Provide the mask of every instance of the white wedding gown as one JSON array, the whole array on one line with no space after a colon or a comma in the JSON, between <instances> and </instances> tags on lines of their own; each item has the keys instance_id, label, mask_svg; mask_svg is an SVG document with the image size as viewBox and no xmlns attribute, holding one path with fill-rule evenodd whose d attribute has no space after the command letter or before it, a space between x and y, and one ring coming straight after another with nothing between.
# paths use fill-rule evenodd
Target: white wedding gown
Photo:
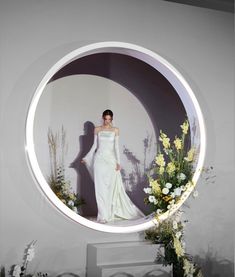
<instances>
[{"instance_id":1,"label":"white wedding gown","mask_svg":"<svg viewBox=\"0 0 235 277\"><path fill-rule=\"evenodd\" d=\"M116 170L116 163L120 164L119 145L119 136L113 131L103 130L94 135L94 142L90 150L83 159L90 174L94 182L96 199L98 209L97 222L106 222L123 219L137 219L143 217L144 215L132 202L125 191L120 170Z\"/></svg>"}]
</instances>

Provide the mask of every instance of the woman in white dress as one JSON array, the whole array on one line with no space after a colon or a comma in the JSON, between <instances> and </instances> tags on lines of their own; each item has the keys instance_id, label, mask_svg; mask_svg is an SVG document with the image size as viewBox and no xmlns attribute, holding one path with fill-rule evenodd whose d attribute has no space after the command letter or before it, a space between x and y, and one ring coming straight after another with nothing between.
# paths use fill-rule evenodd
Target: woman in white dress
<instances>
[{"instance_id":1,"label":"woman in white dress","mask_svg":"<svg viewBox=\"0 0 235 277\"><path fill-rule=\"evenodd\" d=\"M105 110L102 115L103 121L103 126L95 127L94 132L94 142L89 152L83 158L81 162L85 164L94 182L96 199L98 209L97 222L104 223L120 219L135 219L145 216L132 202L125 191L120 171L121 167L120 165L119 142L119 129L112 126L113 114L111 110Z\"/></svg>"}]
</instances>

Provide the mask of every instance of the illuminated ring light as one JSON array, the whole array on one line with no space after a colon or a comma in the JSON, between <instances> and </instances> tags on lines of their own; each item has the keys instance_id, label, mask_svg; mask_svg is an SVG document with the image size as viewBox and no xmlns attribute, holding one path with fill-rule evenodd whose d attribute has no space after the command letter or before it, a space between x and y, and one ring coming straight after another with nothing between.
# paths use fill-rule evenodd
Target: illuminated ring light
<instances>
[{"instance_id":1,"label":"illuminated ring light","mask_svg":"<svg viewBox=\"0 0 235 277\"><path fill-rule=\"evenodd\" d=\"M203 166L205 156L206 142L205 127L202 113L197 100L191 88L182 75L170 64L163 58L154 52L140 46L128 43L111 41L112 42L101 42L88 45L77 49L71 52L58 61L46 74L38 86L30 104L26 121L26 151L30 167L35 178L40 187L40 190L46 195L50 202L54 206L63 214L70 218L70 219L87 227L100 231L114 233L130 233L145 230L157 225L178 210L183 203L188 197L194 188L199 177ZM62 68L66 65L75 60L85 56L104 52L112 53L125 54L143 61L151 66L161 73L170 83L174 87L180 98L186 110L191 129L196 120L198 124L198 155L197 164L195 168L195 173L192 179L193 185L186 190L182 195L181 199L173 208L162 214L156 220L153 215L147 216L140 220L137 224L128 226L114 226L97 223L89 220L79 215L66 206L53 192L42 173L38 163L35 151L33 136L33 130L35 113L37 105L45 87L51 78Z\"/></svg>"}]
</instances>

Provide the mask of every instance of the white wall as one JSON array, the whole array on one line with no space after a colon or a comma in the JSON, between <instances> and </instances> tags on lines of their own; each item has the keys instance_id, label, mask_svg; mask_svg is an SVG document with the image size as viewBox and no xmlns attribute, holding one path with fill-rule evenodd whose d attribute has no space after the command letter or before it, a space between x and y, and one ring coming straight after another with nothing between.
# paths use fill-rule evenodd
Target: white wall
<instances>
[{"instance_id":1,"label":"white wall","mask_svg":"<svg viewBox=\"0 0 235 277\"><path fill-rule=\"evenodd\" d=\"M25 245L33 239L37 239L37 255L32 264L38 270L47 270L51 272L70 271L84 276L85 272L85 251L87 242L98 241L110 241L120 239L134 239L133 235L113 235L89 230L60 215L39 192L27 165L24 146L24 130L27 111L32 96L41 79L47 71L56 61L69 52L81 46L94 42L115 40L138 44L155 51L167 59L182 73L193 89L204 113L207 130L207 145L206 164L215 166L216 183L205 185L202 180L198 186L199 198L190 202L190 209L186 209L186 216L189 220L186 237L188 252L203 259L208 253L219 273L223 259L233 260L233 221L231 217L232 205L234 166L234 86L233 81L234 71L232 55L233 51L233 14L154 0L140 1L71 1L22 1L2 0L0 6L0 42L1 61L0 66L1 155L0 174L1 181L0 202L0 243L0 264L7 266L21 261ZM207 267L208 276L213 275Z\"/></svg>"}]
</instances>

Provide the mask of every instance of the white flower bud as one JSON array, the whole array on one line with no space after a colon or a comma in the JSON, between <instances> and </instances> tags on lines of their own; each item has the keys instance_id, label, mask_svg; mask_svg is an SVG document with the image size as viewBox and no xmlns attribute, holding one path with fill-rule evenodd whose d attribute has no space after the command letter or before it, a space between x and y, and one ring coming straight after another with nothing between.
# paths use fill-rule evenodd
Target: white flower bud
<instances>
[{"instance_id":1,"label":"white flower bud","mask_svg":"<svg viewBox=\"0 0 235 277\"><path fill-rule=\"evenodd\" d=\"M172 184L168 182L168 183L165 184L165 187L169 189L172 187Z\"/></svg>"},{"instance_id":2,"label":"white flower bud","mask_svg":"<svg viewBox=\"0 0 235 277\"><path fill-rule=\"evenodd\" d=\"M163 188L162 191L163 194L167 195L169 193L169 189L167 188Z\"/></svg>"}]
</instances>

